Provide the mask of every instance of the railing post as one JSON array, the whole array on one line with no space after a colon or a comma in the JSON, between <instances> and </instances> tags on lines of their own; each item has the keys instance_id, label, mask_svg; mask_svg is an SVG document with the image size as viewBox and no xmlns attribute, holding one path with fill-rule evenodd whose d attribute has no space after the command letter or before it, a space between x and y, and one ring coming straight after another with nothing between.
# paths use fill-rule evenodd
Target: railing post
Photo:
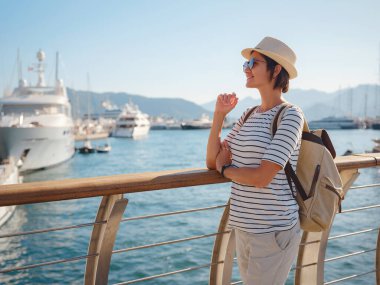
<instances>
[{"instance_id":1,"label":"railing post","mask_svg":"<svg viewBox=\"0 0 380 285\"><path fill-rule=\"evenodd\" d=\"M226 285L231 283L231 279L233 266L233 261L235 254L235 234L234 230L224 234L217 235L215 239L212 257L211 263L213 264L210 269L210 276L209 285ZM229 212L230 206L229 202L222 215L219 226L218 233L225 232L228 224ZM215 264L215 263L222 261L221 263Z\"/></svg>"},{"instance_id":2,"label":"railing post","mask_svg":"<svg viewBox=\"0 0 380 285\"><path fill-rule=\"evenodd\" d=\"M312 285L319 285L324 284L324 261L330 229L323 232L304 232L302 238L297 260L295 279L294 285L301 285L305 284ZM343 183L343 190L345 194L359 175L357 168L352 170L344 170L339 172Z\"/></svg>"},{"instance_id":3,"label":"railing post","mask_svg":"<svg viewBox=\"0 0 380 285\"><path fill-rule=\"evenodd\" d=\"M376 263L375 261L376 267L376 284L379 285L380 285L380 230L379 228L378 235L376 251Z\"/></svg>"},{"instance_id":4,"label":"railing post","mask_svg":"<svg viewBox=\"0 0 380 285\"><path fill-rule=\"evenodd\" d=\"M87 259L84 285L102 285L108 283L108 277L109 269L112 253L112 251L119 225L128 202L128 199L123 199L123 194L118 195L104 196L100 204L95 222L99 222L106 221L106 223L94 225L92 234L88 250L88 255L98 254L98 256Z\"/></svg>"}]
</instances>

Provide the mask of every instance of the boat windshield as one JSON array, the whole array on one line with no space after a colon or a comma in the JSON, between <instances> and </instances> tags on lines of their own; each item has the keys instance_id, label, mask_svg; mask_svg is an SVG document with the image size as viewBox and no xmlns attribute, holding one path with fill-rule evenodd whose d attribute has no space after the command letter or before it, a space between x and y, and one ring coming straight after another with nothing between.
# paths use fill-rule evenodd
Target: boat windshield
<instances>
[{"instance_id":1,"label":"boat windshield","mask_svg":"<svg viewBox=\"0 0 380 285\"><path fill-rule=\"evenodd\" d=\"M63 105L55 104L44 104L28 105L24 105L14 104L16 105L8 104L3 104L5 105L0 105L0 112L1 116L18 115L22 114L25 115L43 115L60 114L64 114L70 116L70 111L68 107Z\"/></svg>"}]
</instances>

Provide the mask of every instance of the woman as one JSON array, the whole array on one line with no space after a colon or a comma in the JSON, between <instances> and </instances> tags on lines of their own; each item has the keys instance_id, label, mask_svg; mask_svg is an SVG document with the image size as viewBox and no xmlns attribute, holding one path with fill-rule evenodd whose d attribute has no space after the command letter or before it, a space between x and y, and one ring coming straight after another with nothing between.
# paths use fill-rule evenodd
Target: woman
<instances>
[{"instance_id":1,"label":"woman","mask_svg":"<svg viewBox=\"0 0 380 285\"><path fill-rule=\"evenodd\" d=\"M245 119L250 109L245 112L223 142L219 139L224 118L239 103L235 93L218 95L213 120L208 142L206 164L209 169L215 169L225 177L233 181L231 188L229 226L235 230L237 255L240 274L244 284L260 285L265 284L271 285L284 284L296 255L301 237L298 214L298 207L289 186L283 169L289 160L295 170L300 147L303 124L303 113L297 106L290 106L286 110L272 139L271 123L278 110L287 103L281 95L289 89L289 80L297 76L295 65L296 55L285 43L267 36L254 48L243 49L242 54L247 60L243 67L246 78L246 88L257 88L261 97L261 104Z\"/></svg>"}]
</instances>

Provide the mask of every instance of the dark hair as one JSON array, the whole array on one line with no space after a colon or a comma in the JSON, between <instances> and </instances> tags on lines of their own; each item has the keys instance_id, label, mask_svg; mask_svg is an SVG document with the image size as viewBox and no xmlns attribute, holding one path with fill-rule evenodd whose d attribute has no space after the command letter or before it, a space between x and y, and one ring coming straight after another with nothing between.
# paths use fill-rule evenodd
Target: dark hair
<instances>
[{"instance_id":1,"label":"dark hair","mask_svg":"<svg viewBox=\"0 0 380 285\"><path fill-rule=\"evenodd\" d=\"M282 93L286 93L288 91L289 87L289 75L287 71L282 67L280 72L275 79L274 89L281 88ZM278 63L272 59L265 55L261 54L264 58L267 64L267 68L270 72L270 78L272 81L274 73L276 65L278 65Z\"/></svg>"}]
</instances>

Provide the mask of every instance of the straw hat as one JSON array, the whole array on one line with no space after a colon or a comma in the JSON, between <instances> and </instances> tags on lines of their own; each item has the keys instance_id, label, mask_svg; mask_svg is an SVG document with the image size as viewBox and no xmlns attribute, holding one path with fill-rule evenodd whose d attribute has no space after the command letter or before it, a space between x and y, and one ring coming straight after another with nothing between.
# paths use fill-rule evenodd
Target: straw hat
<instances>
[{"instance_id":1,"label":"straw hat","mask_svg":"<svg viewBox=\"0 0 380 285\"><path fill-rule=\"evenodd\" d=\"M296 56L293 50L281 41L271 37L266 37L254 48L247 48L241 51L242 56L248 60L250 60L251 54L252 51L256 51L264 55L265 55L274 60L284 68L288 72L290 80L297 76L297 71L295 67Z\"/></svg>"}]
</instances>

